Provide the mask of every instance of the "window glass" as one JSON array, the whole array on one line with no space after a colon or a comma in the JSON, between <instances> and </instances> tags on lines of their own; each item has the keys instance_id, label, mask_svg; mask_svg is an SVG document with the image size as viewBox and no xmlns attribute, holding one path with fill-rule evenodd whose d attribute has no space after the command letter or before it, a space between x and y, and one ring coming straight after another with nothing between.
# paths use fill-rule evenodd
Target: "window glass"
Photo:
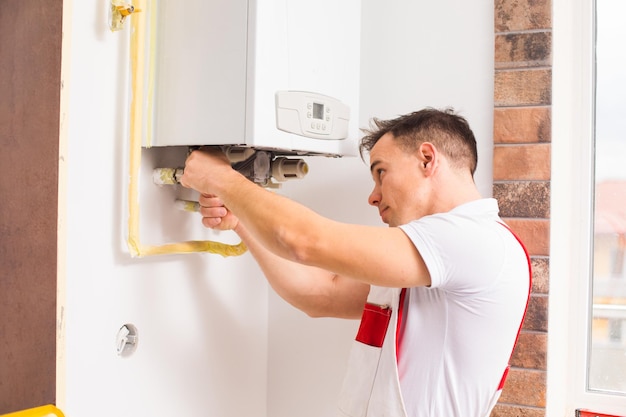
<instances>
[{"instance_id":1,"label":"window glass","mask_svg":"<svg viewBox=\"0 0 626 417\"><path fill-rule=\"evenodd\" d=\"M596 31L595 54L596 61L595 86L595 180L592 311L588 382L588 390L626 394L626 25L622 24L626 12L626 0L596 0Z\"/></svg>"}]
</instances>

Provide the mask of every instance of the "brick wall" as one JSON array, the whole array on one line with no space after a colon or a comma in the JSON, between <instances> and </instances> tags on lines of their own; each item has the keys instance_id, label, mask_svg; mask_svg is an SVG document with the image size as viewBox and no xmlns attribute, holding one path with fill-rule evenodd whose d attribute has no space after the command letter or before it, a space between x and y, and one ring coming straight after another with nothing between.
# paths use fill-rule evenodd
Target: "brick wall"
<instances>
[{"instance_id":1,"label":"brick wall","mask_svg":"<svg viewBox=\"0 0 626 417\"><path fill-rule=\"evenodd\" d=\"M550 175L551 131L551 53L552 25L551 0L495 0L495 55L493 195L500 203L501 215L524 241L531 256L534 280L529 308L524 326L512 359L512 367L500 400L491 417L544 417L546 400L548 281L549 273Z\"/></svg>"}]
</instances>

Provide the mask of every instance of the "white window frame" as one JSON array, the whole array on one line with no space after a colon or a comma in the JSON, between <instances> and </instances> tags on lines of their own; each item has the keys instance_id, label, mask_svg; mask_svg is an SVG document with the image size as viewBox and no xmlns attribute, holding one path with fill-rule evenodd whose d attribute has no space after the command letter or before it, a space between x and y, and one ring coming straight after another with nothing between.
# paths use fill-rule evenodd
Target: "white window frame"
<instances>
[{"instance_id":1,"label":"white window frame","mask_svg":"<svg viewBox=\"0 0 626 417\"><path fill-rule=\"evenodd\" d=\"M550 291L546 417L571 417L578 408L591 410L596 412L626 416L626 397L587 391L588 353L592 249L593 235L591 222L593 187L593 100L594 67L593 62L594 0L553 0L552 148L551 199Z\"/></svg>"}]
</instances>

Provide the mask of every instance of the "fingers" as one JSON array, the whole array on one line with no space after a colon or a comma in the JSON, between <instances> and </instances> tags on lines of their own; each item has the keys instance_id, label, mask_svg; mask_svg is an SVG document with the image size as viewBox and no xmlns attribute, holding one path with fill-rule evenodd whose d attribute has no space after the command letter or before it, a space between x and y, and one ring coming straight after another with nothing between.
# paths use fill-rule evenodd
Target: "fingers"
<instances>
[{"instance_id":1,"label":"fingers","mask_svg":"<svg viewBox=\"0 0 626 417\"><path fill-rule=\"evenodd\" d=\"M214 184L209 181L212 178L220 178L219 171L226 169L232 169L229 161L227 157L219 148L213 147L202 147L201 149L192 151L187 157L183 174L180 179L180 184L185 187L194 189L199 191L210 190Z\"/></svg>"},{"instance_id":2,"label":"fingers","mask_svg":"<svg viewBox=\"0 0 626 417\"><path fill-rule=\"evenodd\" d=\"M201 193L199 200L200 204L204 206L219 205L223 205L223 203L216 195L212 194Z\"/></svg>"},{"instance_id":3,"label":"fingers","mask_svg":"<svg viewBox=\"0 0 626 417\"><path fill-rule=\"evenodd\" d=\"M200 212L203 218L202 222L205 227L221 230L228 230L235 229L239 222L238 218L233 215L225 206L223 201L218 197L210 192L216 185L209 180L224 177L228 171L232 171L233 169L226 155L220 149L202 148L203 149L191 152L187 159L184 171L182 176L179 182L185 187L194 189L201 192L199 200L200 208Z\"/></svg>"},{"instance_id":4,"label":"fingers","mask_svg":"<svg viewBox=\"0 0 626 417\"><path fill-rule=\"evenodd\" d=\"M208 194L201 194L199 199L200 207L200 212L203 218L202 222L205 227L223 230L228 230L233 229L238 225L238 220L224 205L223 201L214 195Z\"/></svg>"},{"instance_id":5,"label":"fingers","mask_svg":"<svg viewBox=\"0 0 626 417\"><path fill-rule=\"evenodd\" d=\"M228 212L223 203L219 198L213 195L209 194L201 194L199 200L200 208L200 212L203 217L203 224L208 227L212 227L216 226L221 222L221 218L227 215Z\"/></svg>"},{"instance_id":6,"label":"fingers","mask_svg":"<svg viewBox=\"0 0 626 417\"><path fill-rule=\"evenodd\" d=\"M201 215L204 217L222 218L228 214L228 210L224 207L223 206L217 207L205 207L201 205L200 210Z\"/></svg>"},{"instance_id":7,"label":"fingers","mask_svg":"<svg viewBox=\"0 0 626 417\"><path fill-rule=\"evenodd\" d=\"M222 218L220 217L203 217L202 219L202 223L205 227L214 229L218 227L222 222Z\"/></svg>"}]
</instances>

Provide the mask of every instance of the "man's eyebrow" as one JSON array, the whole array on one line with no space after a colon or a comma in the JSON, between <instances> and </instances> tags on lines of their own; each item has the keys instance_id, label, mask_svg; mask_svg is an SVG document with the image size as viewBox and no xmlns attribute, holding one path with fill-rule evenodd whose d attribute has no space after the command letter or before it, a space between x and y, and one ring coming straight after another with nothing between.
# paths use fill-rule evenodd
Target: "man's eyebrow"
<instances>
[{"instance_id":1,"label":"man's eyebrow","mask_svg":"<svg viewBox=\"0 0 626 417\"><path fill-rule=\"evenodd\" d=\"M373 162L370 167L370 171L373 175L374 170L377 165L381 163L381 161L379 160L377 160Z\"/></svg>"}]
</instances>

